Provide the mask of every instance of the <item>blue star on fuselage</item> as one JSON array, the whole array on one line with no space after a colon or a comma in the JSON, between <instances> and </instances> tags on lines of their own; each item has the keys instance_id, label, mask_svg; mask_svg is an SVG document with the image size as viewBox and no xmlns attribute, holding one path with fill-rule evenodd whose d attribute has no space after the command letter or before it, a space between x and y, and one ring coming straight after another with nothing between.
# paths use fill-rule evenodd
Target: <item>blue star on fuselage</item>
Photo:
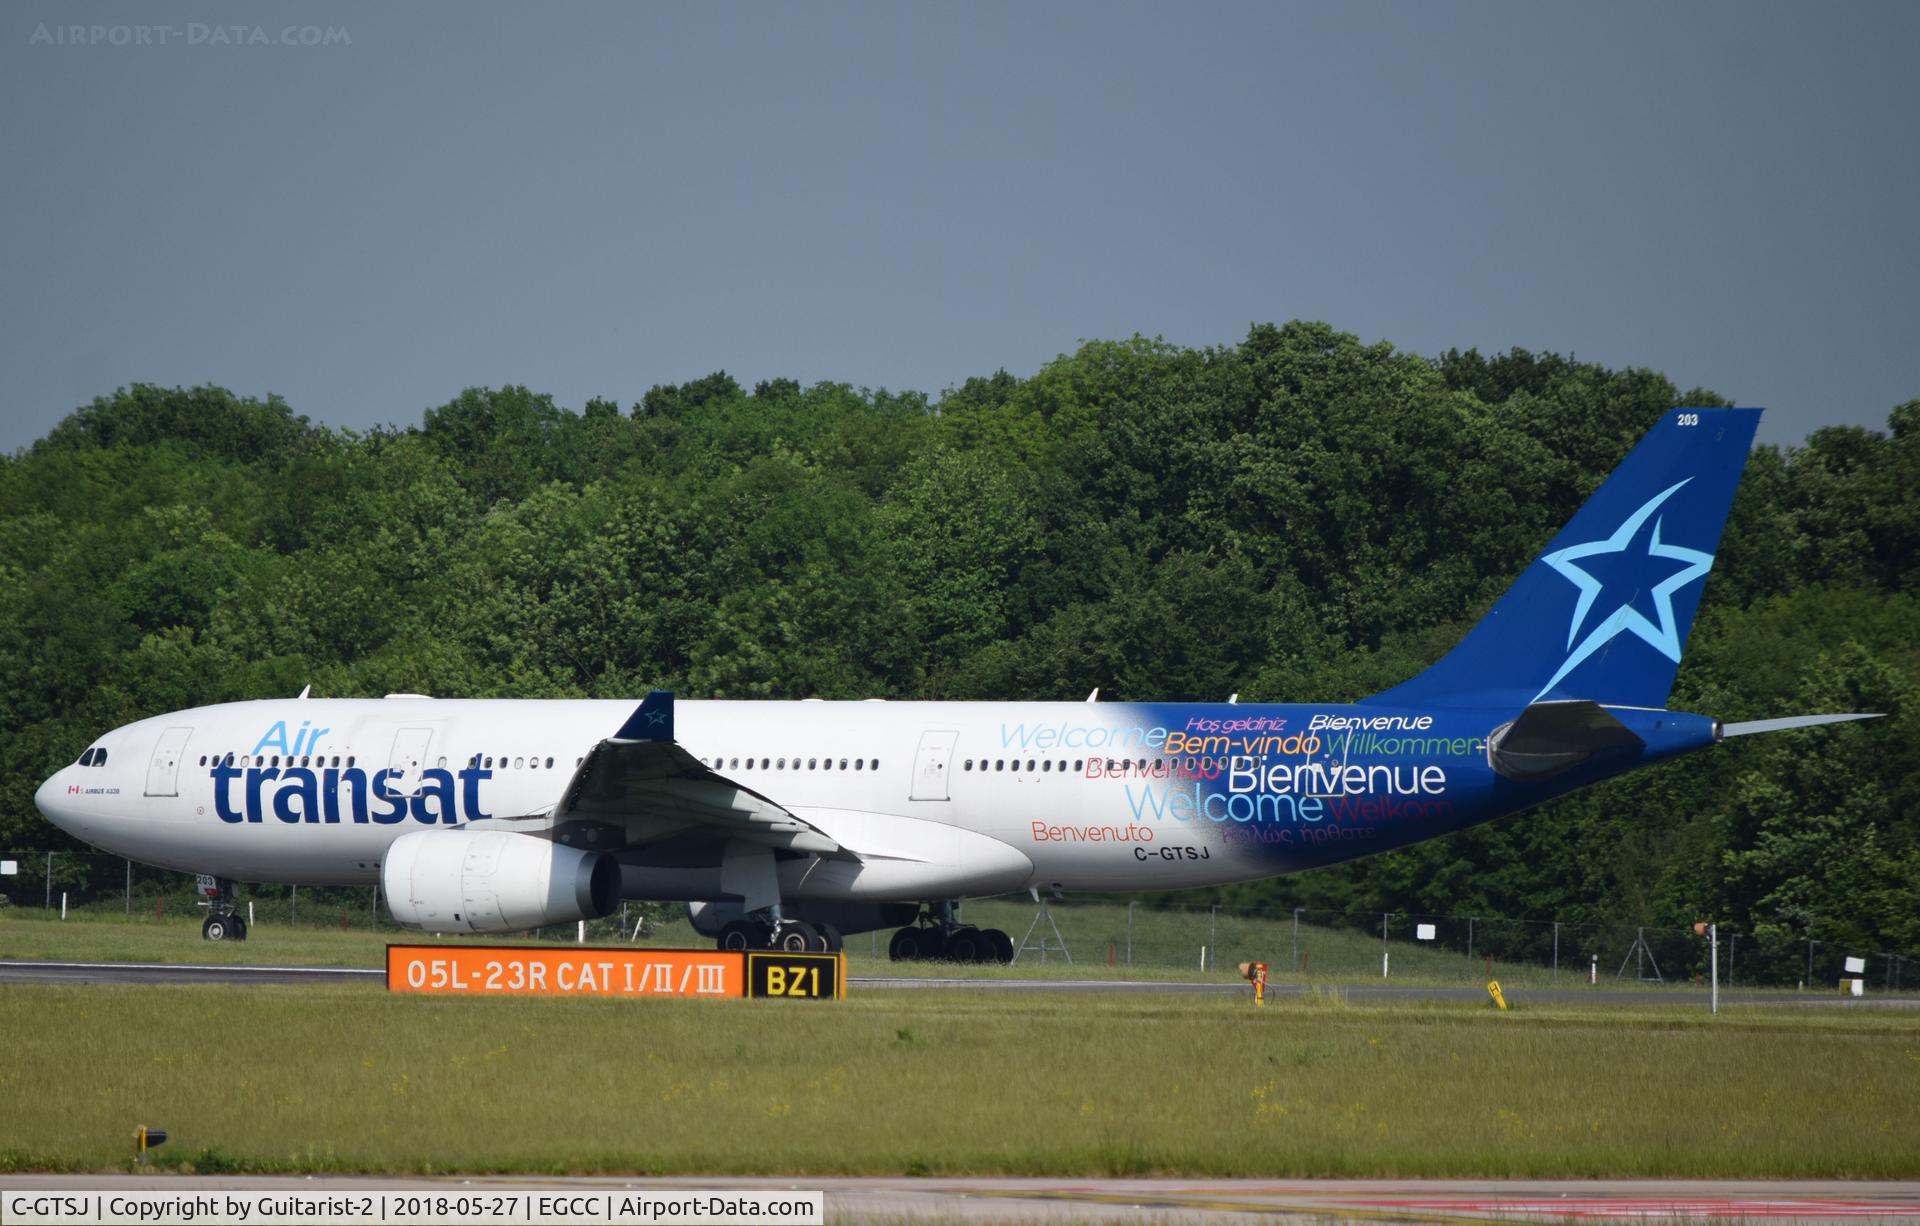
<instances>
[{"instance_id":1,"label":"blue star on fuselage","mask_svg":"<svg viewBox=\"0 0 1920 1226\"><path fill-rule=\"evenodd\" d=\"M1537 695L1536 700L1623 631L1629 631L1677 664L1681 657L1681 645L1672 605L1674 592L1705 575L1714 563L1712 554L1662 542L1662 520L1653 516L1664 502L1688 482L1684 479L1645 502L1604 540L1569 547L1544 555L1543 561L1580 591L1568 629L1568 657ZM1626 588L1619 605L1582 636L1582 630L1604 590ZM1680 563L1680 567L1649 586L1651 558ZM1634 607L1634 600L1644 592L1651 600L1653 619ZM1643 551L1631 547L1649 518L1653 524Z\"/></svg>"}]
</instances>

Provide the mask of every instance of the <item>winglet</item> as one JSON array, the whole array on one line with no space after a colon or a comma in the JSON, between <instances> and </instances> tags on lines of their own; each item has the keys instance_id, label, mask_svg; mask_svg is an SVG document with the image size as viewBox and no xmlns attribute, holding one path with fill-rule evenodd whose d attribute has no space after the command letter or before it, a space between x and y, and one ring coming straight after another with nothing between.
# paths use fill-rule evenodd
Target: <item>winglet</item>
<instances>
[{"instance_id":1,"label":"winglet","mask_svg":"<svg viewBox=\"0 0 1920 1226\"><path fill-rule=\"evenodd\" d=\"M670 742L674 740L674 692L664 690L655 690L650 692L613 737L617 740Z\"/></svg>"}]
</instances>

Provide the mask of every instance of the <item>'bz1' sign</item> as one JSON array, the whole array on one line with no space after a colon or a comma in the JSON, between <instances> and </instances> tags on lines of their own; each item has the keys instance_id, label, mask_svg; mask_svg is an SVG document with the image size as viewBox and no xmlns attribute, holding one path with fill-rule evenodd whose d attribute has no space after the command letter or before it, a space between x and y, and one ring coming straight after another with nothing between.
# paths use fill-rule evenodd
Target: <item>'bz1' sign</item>
<instances>
[{"instance_id":1,"label":"'bz1' sign","mask_svg":"<svg viewBox=\"0 0 1920 1226\"><path fill-rule=\"evenodd\" d=\"M747 996L751 998L839 999L844 993L844 955L835 953L787 953L750 951L747 955Z\"/></svg>"}]
</instances>

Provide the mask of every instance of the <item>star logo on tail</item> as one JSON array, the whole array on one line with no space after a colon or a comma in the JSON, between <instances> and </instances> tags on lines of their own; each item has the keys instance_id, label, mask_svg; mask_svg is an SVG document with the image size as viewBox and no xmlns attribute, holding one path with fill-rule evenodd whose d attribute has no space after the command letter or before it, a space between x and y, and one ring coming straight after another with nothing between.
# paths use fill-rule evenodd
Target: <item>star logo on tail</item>
<instances>
[{"instance_id":1,"label":"star logo on tail","mask_svg":"<svg viewBox=\"0 0 1920 1226\"><path fill-rule=\"evenodd\" d=\"M1567 635L1569 655L1534 700L1552 690L1562 679L1623 632L1631 632L1674 663L1681 659L1681 645L1672 605L1673 594L1704 576L1711 568L1715 555L1662 542L1662 520L1654 516L1664 502L1689 482L1690 478L1672 485L1643 504L1606 539L1573 546L1544 555L1542 561L1580 590ZM1613 586L1622 589L1616 607L1582 636L1582 631L1610 583L1594 574L1597 569L1614 573ZM1662 568L1655 560L1681 565L1648 587L1646 580ZM1651 603L1652 619L1634 605L1643 591ZM1653 525L1641 549L1634 545L1650 517Z\"/></svg>"}]
</instances>

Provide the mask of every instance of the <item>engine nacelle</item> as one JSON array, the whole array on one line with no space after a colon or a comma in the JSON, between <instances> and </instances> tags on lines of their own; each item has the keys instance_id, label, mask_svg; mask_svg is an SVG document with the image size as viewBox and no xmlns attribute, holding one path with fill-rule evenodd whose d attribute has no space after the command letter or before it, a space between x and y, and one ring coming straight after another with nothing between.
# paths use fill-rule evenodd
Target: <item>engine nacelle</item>
<instances>
[{"instance_id":1,"label":"engine nacelle","mask_svg":"<svg viewBox=\"0 0 1920 1226\"><path fill-rule=\"evenodd\" d=\"M506 932L605 916L617 908L621 896L619 863L605 853L574 849L526 834L461 827L456 829L415 831L398 837L389 847L382 864L381 883L393 918L405 928L432 932Z\"/></svg>"}]
</instances>

